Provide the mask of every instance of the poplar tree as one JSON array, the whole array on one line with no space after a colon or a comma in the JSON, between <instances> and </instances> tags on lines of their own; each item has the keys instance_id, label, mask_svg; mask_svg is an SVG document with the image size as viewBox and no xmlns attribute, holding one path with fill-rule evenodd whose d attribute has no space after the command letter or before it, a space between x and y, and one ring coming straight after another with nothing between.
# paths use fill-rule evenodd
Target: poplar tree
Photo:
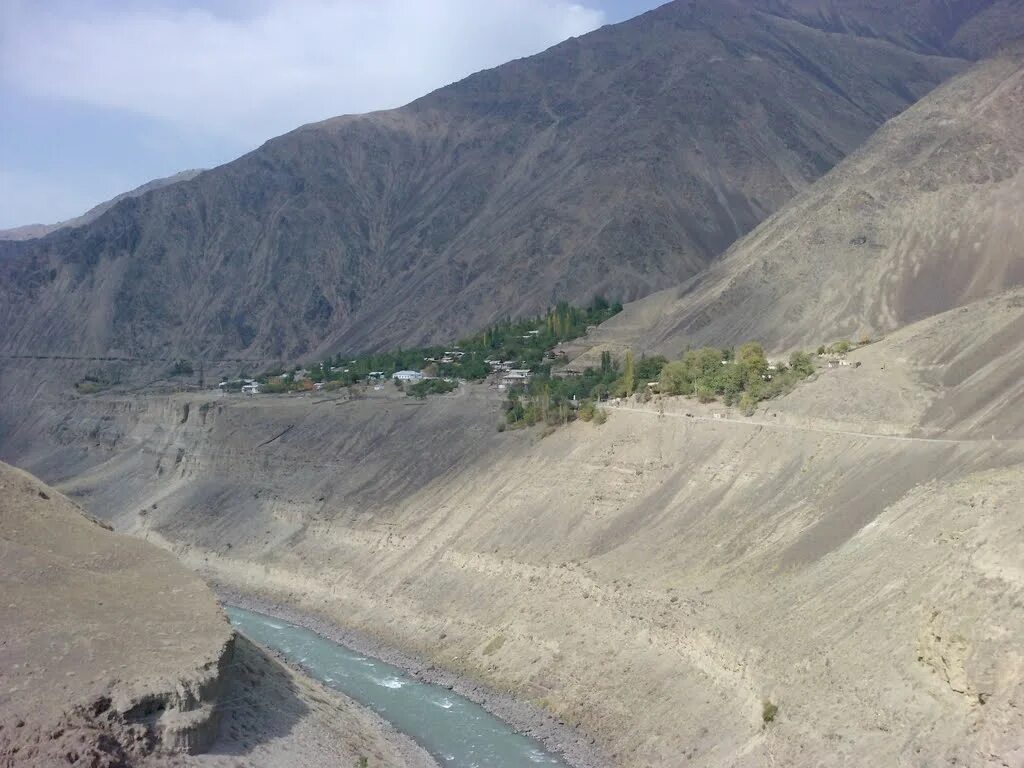
<instances>
[{"instance_id":1,"label":"poplar tree","mask_svg":"<svg viewBox=\"0 0 1024 768\"><path fill-rule=\"evenodd\" d=\"M629 348L626 352L625 359L623 377L623 382L625 393L627 397L633 393L635 386L635 369L633 351Z\"/></svg>"}]
</instances>

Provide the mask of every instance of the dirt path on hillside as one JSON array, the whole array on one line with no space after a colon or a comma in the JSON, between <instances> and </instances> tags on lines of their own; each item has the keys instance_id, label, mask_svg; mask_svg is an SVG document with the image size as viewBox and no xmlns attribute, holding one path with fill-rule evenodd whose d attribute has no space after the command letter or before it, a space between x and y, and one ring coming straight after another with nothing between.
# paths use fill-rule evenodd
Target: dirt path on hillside
<instances>
[{"instance_id":1,"label":"dirt path on hillside","mask_svg":"<svg viewBox=\"0 0 1024 768\"><path fill-rule=\"evenodd\" d=\"M631 406L606 404L610 412L627 412L660 417L667 417L704 422L737 424L748 427L758 427L787 432L805 432L917 443L963 445L975 445L981 443L990 443L1008 446L1024 445L1024 439L1010 439L982 438L964 439L897 435L828 428L817 426L767 422L750 417L742 419L724 416L707 416L690 413L682 413L674 411L662 411Z\"/></svg>"}]
</instances>

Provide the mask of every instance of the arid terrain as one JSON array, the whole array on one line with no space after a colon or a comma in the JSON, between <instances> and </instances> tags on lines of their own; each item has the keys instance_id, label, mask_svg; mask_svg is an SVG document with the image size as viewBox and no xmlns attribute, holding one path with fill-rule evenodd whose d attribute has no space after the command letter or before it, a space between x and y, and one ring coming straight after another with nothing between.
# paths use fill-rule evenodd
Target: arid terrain
<instances>
[{"instance_id":1,"label":"arid terrain","mask_svg":"<svg viewBox=\"0 0 1024 768\"><path fill-rule=\"evenodd\" d=\"M433 766L433 758L385 722L233 633L211 591L303 624L477 699L577 767L1024 767L1024 2L1017 0L870 2L863 0L681 1L452 84L397 110L334 118L297 129L224 166L117 201L93 218L22 242L0 242L0 461L0 504L0 764L128 764ZM549 390L589 367L624 371L610 394L593 387L571 403L580 420L527 427L505 413L496 375L417 400L347 356L408 346L480 332L484 372L495 362L489 321L540 311L558 299L589 301L597 292L630 301L569 333L533 375ZM652 352L675 359L704 345L703 370L740 372L748 401L689 383L693 398L632 375ZM278 394L229 392L260 371ZM736 364L749 340L763 344L757 370ZM542 330L515 330L521 348Z\"/></svg>"},{"instance_id":2,"label":"arid terrain","mask_svg":"<svg viewBox=\"0 0 1024 768\"><path fill-rule=\"evenodd\" d=\"M0 612L3 692L0 701L0 758L47 766L65 758L68 763L139 758L155 750L184 751L206 748L216 737L224 671L231 661L233 633L207 586L173 560L146 544L116 534L87 517L65 497L25 473L4 465L0 466L0 573L6 587Z\"/></svg>"},{"instance_id":3,"label":"arid terrain","mask_svg":"<svg viewBox=\"0 0 1024 768\"><path fill-rule=\"evenodd\" d=\"M877 336L910 323L1024 283L1024 261L1021 257L1024 223L1024 43L978 65L939 88L879 130L863 147L803 194L740 241L698 279L647 297L607 324L591 342L619 349L629 347L675 353L687 344L726 344L756 338L773 347L790 348L845 337Z\"/></svg>"},{"instance_id":4,"label":"arid terrain","mask_svg":"<svg viewBox=\"0 0 1024 768\"><path fill-rule=\"evenodd\" d=\"M1024 296L1015 292L919 323L850 355L862 366L820 371L815 380L749 418L679 399L613 409L607 425L574 424L542 439L534 432L497 433L494 395L481 388L423 402L376 392L354 401L331 397L99 396L76 405L75 429L49 415L30 427L42 436L29 463L46 472L80 463L59 485L120 528L166 547L210 579L323 616L540 704L595 738L618 765L693 765L888 764L1013 765L1022 758L1024 673L1020 518L1024 452L1016 395L979 402L988 384L1021 380ZM770 723L763 719L767 703L779 707Z\"/></svg>"},{"instance_id":5,"label":"arid terrain","mask_svg":"<svg viewBox=\"0 0 1024 768\"><path fill-rule=\"evenodd\" d=\"M228 766L355 765L364 757L368 766L407 766L418 768L436 765L424 752L372 714L286 668L232 630L207 585L159 549L115 533L90 518L64 496L21 471L0 464L0 579L5 586L0 613L0 765L35 766Z\"/></svg>"}]
</instances>

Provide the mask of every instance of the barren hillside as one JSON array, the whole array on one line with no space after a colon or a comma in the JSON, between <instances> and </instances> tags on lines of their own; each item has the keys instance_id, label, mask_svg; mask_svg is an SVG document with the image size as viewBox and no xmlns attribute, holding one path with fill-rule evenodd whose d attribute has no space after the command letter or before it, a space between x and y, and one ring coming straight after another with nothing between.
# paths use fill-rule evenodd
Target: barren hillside
<instances>
[{"instance_id":1,"label":"barren hillside","mask_svg":"<svg viewBox=\"0 0 1024 768\"><path fill-rule=\"evenodd\" d=\"M688 344L725 344L756 338L776 348L813 345L841 338L877 337L909 323L1024 283L1024 46L1019 45L1004 54L978 64L885 125L861 149L740 242L700 277L628 306L594 335L592 343L662 350L674 354Z\"/></svg>"},{"instance_id":2,"label":"barren hillside","mask_svg":"<svg viewBox=\"0 0 1024 768\"><path fill-rule=\"evenodd\" d=\"M16 241L40 238L61 229L83 226L95 220L122 200L143 195L151 191L194 178L203 171L197 169L190 169L166 177L153 180L127 192L122 193L95 206L79 216L52 224L30 224L0 231L0 240L12 240Z\"/></svg>"},{"instance_id":3,"label":"barren hillside","mask_svg":"<svg viewBox=\"0 0 1024 768\"><path fill-rule=\"evenodd\" d=\"M934 318L854 353L862 367L830 370L748 419L682 401L614 409L606 425L575 424L541 440L536 432L496 433L496 402L483 390L421 402L377 394L355 402L328 398L93 398L60 424L41 418L28 462L48 472L79 462L61 486L96 508L113 510L116 525L164 544L209 577L332 619L540 703L590 734L623 766L676 766L681 754L697 766L938 764L1011 765L1021 760L1024 702L1022 533L1019 515L1024 439L1012 396L983 403L963 396L1022 378L1024 298L1017 292ZM763 722L765 702L779 706L773 721Z\"/></svg>"},{"instance_id":4,"label":"barren hillside","mask_svg":"<svg viewBox=\"0 0 1024 768\"><path fill-rule=\"evenodd\" d=\"M207 585L155 547L114 533L87 517L68 499L24 472L0 463L0 580L4 596L0 612L0 682L0 761L5 765L127 765L156 751L175 752L203 750L216 739L226 670L230 663L234 634Z\"/></svg>"},{"instance_id":5,"label":"barren hillside","mask_svg":"<svg viewBox=\"0 0 1024 768\"><path fill-rule=\"evenodd\" d=\"M629 300L687 279L857 147L880 125L965 66L963 57L987 52L958 43L960 31L997 23L1002 36L1024 24L1006 1L918 2L905 12L901 3L700 2L677 0L657 10L453 84L394 111L336 118L298 129L233 162L188 181L120 202L94 222L25 243L0 243L0 349L3 353L288 358L322 349L361 349L450 337L501 316L539 311L556 299L587 301L597 292Z\"/></svg>"}]
</instances>

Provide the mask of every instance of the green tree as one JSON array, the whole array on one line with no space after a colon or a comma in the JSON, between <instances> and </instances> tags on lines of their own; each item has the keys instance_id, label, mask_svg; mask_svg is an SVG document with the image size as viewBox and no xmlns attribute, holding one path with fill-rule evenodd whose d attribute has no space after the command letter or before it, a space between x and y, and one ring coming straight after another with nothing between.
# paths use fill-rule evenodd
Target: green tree
<instances>
[{"instance_id":1,"label":"green tree","mask_svg":"<svg viewBox=\"0 0 1024 768\"><path fill-rule=\"evenodd\" d=\"M667 362L666 358L662 356L653 356L651 357L641 357L636 367L636 373L637 381L642 383L657 380L663 367Z\"/></svg>"},{"instance_id":2,"label":"green tree","mask_svg":"<svg viewBox=\"0 0 1024 768\"><path fill-rule=\"evenodd\" d=\"M623 388L627 397L631 395L635 388L635 366L633 353L631 349L626 350L623 374Z\"/></svg>"},{"instance_id":3,"label":"green tree","mask_svg":"<svg viewBox=\"0 0 1024 768\"><path fill-rule=\"evenodd\" d=\"M707 403L712 402L715 398L715 391L710 385L703 381L699 381L695 385L694 391L698 399L702 403Z\"/></svg>"},{"instance_id":4,"label":"green tree","mask_svg":"<svg viewBox=\"0 0 1024 768\"><path fill-rule=\"evenodd\" d=\"M814 365L810 355L801 351L795 351L790 356L790 360L789 365L791 370L800 377L806 377L810 375L814 372Z\"/></svg>"},{"instance_id":5,"label":"green tree","mask_svg":"<svg viewBox=\"0 0 1024 768\"><path fill-rule=\"evenodd\" d=\"M662 394L675 395L685 395L692 393L692 382L688 374L688 366L682 361L672 361L663 366L659 379L659 390Z\"/></svg>"},{"instance_id":6,"label":"green tree","mask_svg":"<svg viewBox=\"0 0 1024 768\"><path fill-rule=\"evenodd\" d=\"M737 355L737 361L749 371L754 370L760 373L767 368L767 360L762 345L756 342L749 342L740 346Z\"/></svg>"}]
</instances>

